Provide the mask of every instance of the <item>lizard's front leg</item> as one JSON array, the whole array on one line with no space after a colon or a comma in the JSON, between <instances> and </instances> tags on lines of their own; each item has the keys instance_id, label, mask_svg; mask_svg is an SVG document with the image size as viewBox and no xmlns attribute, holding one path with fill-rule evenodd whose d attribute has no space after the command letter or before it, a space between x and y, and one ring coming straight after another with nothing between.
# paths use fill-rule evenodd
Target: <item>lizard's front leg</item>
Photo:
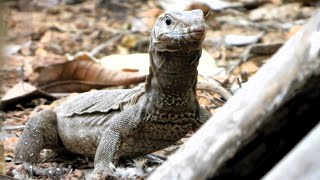
<instances>
[{"instance_id":1,"label":"lizard's front leg","mask_svg":"<svg viewBox=\"0 0 320 180\"><path fill-rule=\"evenodd\" d=\"M100 174L103 172L107 172L107 173L111 172L111 168L110 167L111 163L116 164L119 158L118 155L119 148L121 143L121 137L119 132L116 132L110 129L108 129L102 136L98 147L96 153L94 161L94 174Z\"/></svg>"},{"instance_id":2,"label":"lizard's front leg","mask_svg":"<svg viewBox=\"0 0 320 180\"><path fill-rule=\"evenodd\" d=\"M57 120L56 113L50 110L44 110L31 117L26 126L18 143L16 144L14 160L15 163L23 163L25 169L32 174L39 175L46 175L50 176L55 174L58 175L62 172L53 170L52 169L52 173L48 173L46 169L35 167L30 166L35 163L39 160L40 151L43 149L58 149L62 148L62 144L59 136L57 130Z\"/></svg>"},{"instance_id":3,"label":"lizard's front leg","mask_svg":"<svg viewBox=\"0 0 320 180\"><path fill-rule=\"evenodd\" d=\"M113 174L110 166L112 164L116 165L119 159L119 155L120 147L123 141L127 136L131 134L137 129L140 124L142 120L142 109L141 105L134 105L123 111L113 118L112 122L106 131L102 134L96 153L94 161L94 169L92 177L99 177L102 173Z\"/></svg>"},{"instance_id":4,"label":"lizard's front leg","mask_svg":"<svg viewBox=\"0 0 320 180\"><path fill-rule=\"evenodd\" d=\"M36 163L39 157L40 151L45 148L52 149L57 148L61 146L61 142L59 136L57 132L57 124L56 113L50 110L43 110L31 118L28 122L19 141L16 146L15 150L15 154L14 161L17 162L26 162L31 164Z\"/></svg>"}]
</instances>

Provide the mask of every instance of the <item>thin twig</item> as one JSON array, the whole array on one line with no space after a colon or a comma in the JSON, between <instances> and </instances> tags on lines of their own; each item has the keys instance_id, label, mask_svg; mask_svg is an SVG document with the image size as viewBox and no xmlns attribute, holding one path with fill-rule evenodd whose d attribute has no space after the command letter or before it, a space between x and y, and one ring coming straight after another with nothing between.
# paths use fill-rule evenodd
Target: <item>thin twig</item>
<instances>
[{"instance_id":1,"label":"thin twig","mask_svg":"<svg viewBox=\"0 0 320 180\"><path fill-rule=\"evenodd\" d=\"M91 55L94 56L106 47L109 46L113 45L115 41L117 41L125 35L129 33L131 31L123 31L125 32L121 32L116 35L105 42L92 49L90 52Z\"/></svg>"},{"instance_id":2,"label":"thin twig","mask_svg":"<svg viewBox=\"0 0 320 180\"><path fill-rule=\"evenodd\" d=\"M4 126L2 129L6 131L12 131L19 130L23 130L25 127L25 125L18 125L16 126Z\"/></svg>"},{"instance_id":3,"label":"thin twig","mask_svg":"<svg viewBox=\"0 0 320 180\"><path fill-rule=\"evenodd\" d=\"M208 79L208 81L204 81L198 82L197 87L197 89L201 90L212 91L216 93L217 93L223 97L227 100L232 96L232 94L218 83L218 82L212 79Z\"/></svg>"}]
</instances>

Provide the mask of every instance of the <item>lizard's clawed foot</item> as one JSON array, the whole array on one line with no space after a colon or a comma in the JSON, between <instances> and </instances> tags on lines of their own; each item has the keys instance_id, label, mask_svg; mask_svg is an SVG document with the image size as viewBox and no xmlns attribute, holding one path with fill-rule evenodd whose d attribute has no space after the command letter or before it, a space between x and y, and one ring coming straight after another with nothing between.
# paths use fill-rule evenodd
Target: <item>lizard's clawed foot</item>
<instances>
[{"instance_id":1,"label":"lizard's clawed foot","mask_svg":"<svg viewBox=\"0 0 320 180\"><path fill-rule=\"evenodd\" d=\"M64 174L66 174L68 172L68 168L44 168L38 167L29 163L26 162L22 164L24 168L31 177L36 176L46 176L52 179L62 178Z\"/></svg>"},{"instance_id":2,"label":"lizard's clawed foot","mask_svg":"<svg viewBox=\"0 0 320 180\"><path fill-rule=\"evenodd\" d=\"M92 173L90 176L90 180L117 180L121 178L115 174L113 173L115 172L103 171L105 172L96 173Z\"/></svg>"},{"instance_id":3,"label":"lizard's clawed foot","mask_svg":"<svg viewBox=\"0 0 320 180\"><path fill-rule=\"evenodd\" d=\"M116 180L120 179L120 177L114 174L110 174L110 173L105 172L101 174L102 179L107 180Z\"/></svg>"},{"instance_id":4,"label":"lizard's clawed foot","mask_svg":"<svg viewBox=\"0 0 320 180\"><path fill-rule=\"evenodd\" d=\"M109 180L128 179L137 179L142 178L147 176L148 174L143 166L143 164L135 161L133 165L130 167L116 167L112 164L109 165L109 168L103 169L105 170L98 171L95 169L92 174L91 173L90 179L95 180L100 180L104 179Z\"/></svg>"},{"instance_id":5,"label":"lizard's clawed foot","mask_svg":"<svg viewBox=\"0 0 320 180\"><path fill-rule=\"evenodd\" d=\"M95 166L95 168L91 175L90 174L90 179L93 180L116 180L120 179L120 176L116 175L115 172L116 168L115 167L112 163L110 163L108 168L103 168L103 166L100 167L99 165Z\"/></svg>"}]
</instances>

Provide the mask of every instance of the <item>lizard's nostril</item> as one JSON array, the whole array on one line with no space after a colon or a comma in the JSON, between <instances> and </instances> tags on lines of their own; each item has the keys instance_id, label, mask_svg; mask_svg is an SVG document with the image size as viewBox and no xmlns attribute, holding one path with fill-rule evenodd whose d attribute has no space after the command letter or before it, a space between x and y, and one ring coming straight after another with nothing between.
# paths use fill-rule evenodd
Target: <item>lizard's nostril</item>
<instances>
[{"instance_id":1,"label":"lizard's nostril","mask_svg":"<svg viewBox=\"0 0 320 180\"><path fill-rule=\"evenodd\" d=\"M194 26L190 27L190 31L193 32L205 32L205 26L204 25L200 25L198 26Z\"/></svg>"},{"instance_id":2,"label":"lizard's nostril","mask_svg":"<svg viewBox=\"0 0 320 180\"><path fill-rule=\"evenodd\" d=\"M205 26L199 25L201 26L194 26L190 27L190 31L189 29L190 32L187 37L188 38L192 39L193 40L199 40L204 39L205 35Z\"/></svg>"},{"instance_id":3,"label":"lizard's nostril","mask_svg":"<svg viewBox=\"0 0 320 180\"><path fill-rule=\"evenodd\" d=\"M195 40L202 40L200 39L204 38L205 34L204 32L192 32L194 33L190 33L190 37Z\"/></svg>"}]
</instances>

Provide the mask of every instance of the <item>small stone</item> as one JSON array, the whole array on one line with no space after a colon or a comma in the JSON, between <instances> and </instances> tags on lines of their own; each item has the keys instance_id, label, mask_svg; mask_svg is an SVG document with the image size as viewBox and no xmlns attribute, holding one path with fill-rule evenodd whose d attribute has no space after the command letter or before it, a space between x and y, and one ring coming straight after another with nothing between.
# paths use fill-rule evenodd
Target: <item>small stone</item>
<instances>
[{"instance_id":1,"label":"small stone","mask_svg":"<svg viewBox=\"0 0 320 180\"><path fill-rule=\"evenodd\" d=\"M77 177L83 177L83 175L84 175L82 171L78 169L75 169L74 171L74 175Z\"/></svg>"}]
</instances>

